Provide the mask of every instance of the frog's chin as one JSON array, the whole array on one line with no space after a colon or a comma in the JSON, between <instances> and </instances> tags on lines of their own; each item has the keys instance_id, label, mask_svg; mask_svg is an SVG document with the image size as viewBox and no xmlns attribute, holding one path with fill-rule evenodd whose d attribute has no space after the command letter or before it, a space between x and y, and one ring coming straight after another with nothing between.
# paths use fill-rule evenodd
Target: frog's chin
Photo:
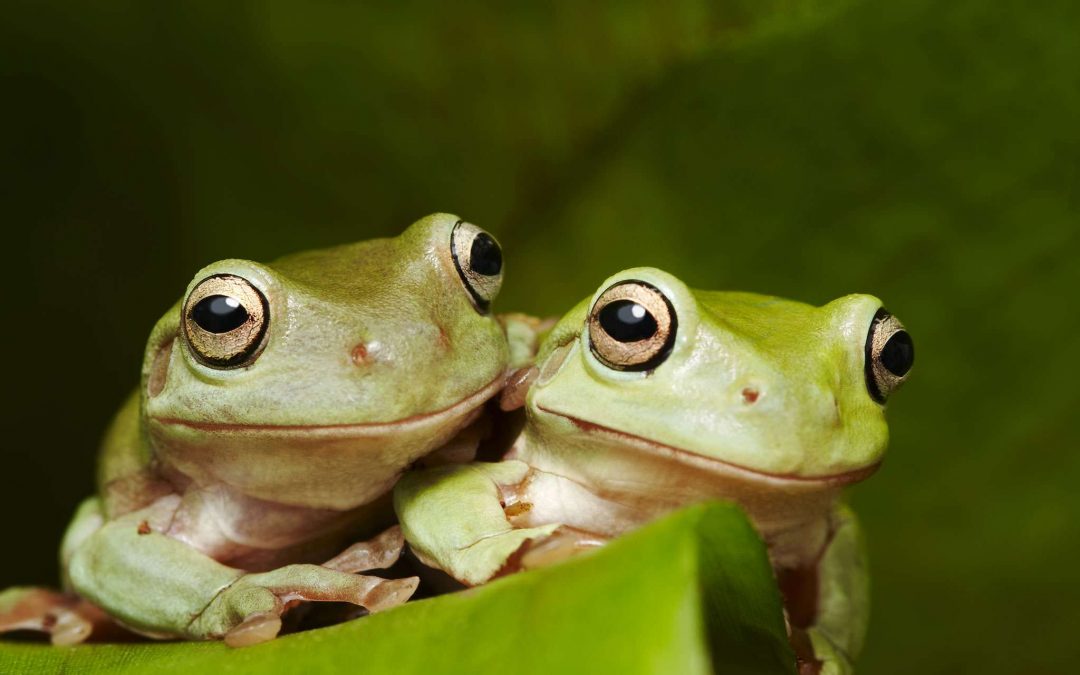
<instances>
[{"instance_id":1,"label":"frog's chin","mask_svg":"<svg viewBox=\"0 0 1080 675\"><path fill-rule=\"evenodd\" d=\"M799 488L837 488L863 481L877 471L881 463L880 459L863 466L834 473L814 475L767 471L753 468L701 454L694 451L678 447L585 420L539 405L539 409L548 414L563 418L585 433L603 436L644 451L664 456L686 464L690 464L703 470L727 474L752 482Z\"/></svg>"},{"instance_id":2,"label":"frog's chin","mask_svg":"<svg viewBox=\"0 0 1080 675\"><path fill-rule=\"evenodd\" d=\"M248 497L294 506L344 511L368 504L385 494L412 462L444 446L483 412L483 404L503 384L501 377L448 407L389 422L350 424L288 425L204 423L178 419L149 417L148 430L155 458L164 471L196 486L223 485Z\"/></svg>"},{"instance_id":3,"label":"frog's chin","mask_svg":"<svg viewBox=\"0 0 1080 675\"><path fill-rule=\"evenodd\" d=\"M446 407L390 421L322 424L285 424L210 422L190 420L172 416L149 416L148 420L152 425L164 430L173 429L189 434L203 432L213 435L228 434L250 434L287 437L312 436L386 437L423 430L467 415L493 396L502 388L505 377L501 372L497 377L480 389Z\"/></svg>"}]
</instances>

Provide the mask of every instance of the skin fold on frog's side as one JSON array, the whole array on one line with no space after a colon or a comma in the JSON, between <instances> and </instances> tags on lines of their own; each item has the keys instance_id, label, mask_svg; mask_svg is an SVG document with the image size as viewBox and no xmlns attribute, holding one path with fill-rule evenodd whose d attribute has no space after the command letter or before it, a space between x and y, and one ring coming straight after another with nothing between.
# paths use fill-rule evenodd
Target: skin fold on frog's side
<instances>
[{"instance_id":1,"label":"skin fold on frog's side","mask_svg":"<svg viewBox=\"0 0 1080 675\"><path fill-rule=\"evenodd\" d=\"M157 323L148 341L139 390L124 404L107 433L100 454L96 496L82 503L63 540L61 557L66 593L22 587L0 593L0 631L23 629L48 631L59 645L82 641L108 618L147 637L217 639L239 646L272 638L280 631L282 611L302 601L345 601L375 611L405 602L416 588L417 578L385 579L356 573L393 565L404 544L394 522L389 493L401 473L423 456L470 460L483 432L483 404L501 389L512 359L532 354L506 336L528 334L527 322L517 321L510 330L488 310L502 283L502 252L490 234L449 214L434 214L415 223L399 236L291 255L268 265L233 258L209 265L195 276L182 300Z\"/></svg>"},{"instance_id":2,"label":"skin fold on frog's side","mask_svg":"<svg viewBox=\"0 0 1080 675\"><path fill-rule=\"evenodd\" d=\"M860 532L853 514L838 500L842 488L870 476L879 465L887 443L884 402L906 379L914 358L913 341L875 297L851 294L820 307L763 295L689 290L677 277L653 268L634 268L616 274L557 323L545 339L534 366L513 376L501 399L504 408L526 405L527 425L505 461L429 468L407 474L395 487L394 502L406 540L420 561L472 586L517 570L550 564L600 544L682 506L711 499L732 500L744 509L765 540L784 599L791 639L802 673L847 673L861 646L868 614L868 582Z\"/></svg>"}]
</instances>

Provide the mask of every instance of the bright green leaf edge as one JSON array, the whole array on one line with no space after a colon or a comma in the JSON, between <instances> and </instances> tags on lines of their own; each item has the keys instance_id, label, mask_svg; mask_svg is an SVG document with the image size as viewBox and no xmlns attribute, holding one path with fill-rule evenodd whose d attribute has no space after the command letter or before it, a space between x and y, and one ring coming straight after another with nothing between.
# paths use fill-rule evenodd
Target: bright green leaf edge
<instances>
[{"instance_id":1,"label":"bright green leaf edge","mask_svg":"<svg viewBox=\"0 0 1080 675\"><path fill-rule=\"evenodd\" d=\"M780 598L761 540L738 507L716 503L687 508L593 553L554 567L512 576L476 589L411 603L397 609L339 625L284 637L259 646L233 650L219 643L161 643L53 648L43 644L0 643L0 673L168 673L191 672L238 673L328 673L357 672L434 675L441 673L716 673L792 674L794 659L786 640Z\"/></svg>"}]
</instances>

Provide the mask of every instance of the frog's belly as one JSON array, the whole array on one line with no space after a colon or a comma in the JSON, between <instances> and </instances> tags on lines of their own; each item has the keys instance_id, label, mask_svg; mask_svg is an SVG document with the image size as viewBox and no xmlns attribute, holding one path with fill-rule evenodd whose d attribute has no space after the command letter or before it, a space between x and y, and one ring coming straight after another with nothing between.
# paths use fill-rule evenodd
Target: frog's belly
<instances>
[{"instance_id":1,"label":"frog's belly","mask_svg":"<svg viewBox=\"0 0 1080 675\"><path fill-rule=\"evenodd\" d=\"M829 535L829 515L837 494L833 490L795 495L773 494L766 500L745 487L719 481L709 490L689 486L684 490L652 491L645 485L628 485L618 490L594 490L566 477L535 469L522 485L508 491L510 501L522 503L512 521L515 527L533 527L557 522L609 540L682 507L712 499L733 501L744 509L768 546L775 567L798 567L816 559L827 542Z\"/></svg>"},{"instance_id":2,"label":"frog's belly","mask_svg":"<svg viewBox=\"0 0 1080 675\"><path fill-rule=\"evenodd\" d=\"M188 544L219 562L251 571L269 570L285 564L304 562L321 562L333 556L345 546L373 534L391 522L392 510L388 496L362 507L345 511L299 507L246 496L222 486L190 487L184 493L165 534Z\"/></svg>"}]
</instances>

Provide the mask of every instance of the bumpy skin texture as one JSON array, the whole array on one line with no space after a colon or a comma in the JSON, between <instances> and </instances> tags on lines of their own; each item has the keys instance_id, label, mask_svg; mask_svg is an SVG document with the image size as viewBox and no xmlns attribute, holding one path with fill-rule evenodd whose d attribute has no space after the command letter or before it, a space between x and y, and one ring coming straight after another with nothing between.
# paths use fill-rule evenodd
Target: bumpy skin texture
<instances>
[{"instance_id":1,"label":"bumpy skin texture","mask_svg":"<svg viewBox=\"0 0 1080 675\"><path fill-rule=\"evenodd\" d=\"M448 467L407 475L395 489L395 505L406 539L422 560L471 585L500 574L554 562L601 543L676 508L707 499L732 499L745 509L765 539L785 597L792 634L803 672L846 673L860 648L867 618L866 573L857 522L838 501L841 488L873 473L888 444L884 408L868 394L864 365L867 336L882 303L872 296L850 295L819 308L782 299L745 293L693 291L673 276L653 268L636 268L612 276L556 325L542 345L525 402L528 423L507 460L497 465ZM678 322L668 356L644 371L617 370L597 356L589 329L590 314L607 289L627 281L642 282L664 294Z\"/></svg>"},{"instance_id":2,"label":"bumpy skin texture","mask_svg":"<svg viewBox=\"0 0 1080 675\"><path fill-rule=\"evenodd\" d=\"M208 365L185 328L191 321L182 299L154 327L147 346L140 387L121 409L104 438L98 473L98 496L83 504L67 532L61 553L66 587L130 628L151 637L224 638L232 644L250 644L276 635L282 611L301 600L353 602L372 611L404 602L415 588L416 578L387 581L355 572L390 566L403 545L396 528L333 557L358 538L372 536L392 523L388 492L407 466L448 444L462 457L481 435L477 430L484 402L501 388L511 353L504 328L478 301L459 265L472 236L454 215L434 214L415 223L399 236L292 255L269 264L233 259L217 262L196 273L184 298L208 278L223 274L241 278L265 298L267 328L251 358L230 367ZM73 611L70 596L49 606L45 595L10 594L0 612L0 631L8 626L50 629L59 617L84 624L60 638L68 642L84 638L102 617ZM500 277L483 277L488 295L496 293ZM517 331L515 341L528 343L527 331ZM530 348L515 344L520 359Z\"/></svg>"}]
</instances>

